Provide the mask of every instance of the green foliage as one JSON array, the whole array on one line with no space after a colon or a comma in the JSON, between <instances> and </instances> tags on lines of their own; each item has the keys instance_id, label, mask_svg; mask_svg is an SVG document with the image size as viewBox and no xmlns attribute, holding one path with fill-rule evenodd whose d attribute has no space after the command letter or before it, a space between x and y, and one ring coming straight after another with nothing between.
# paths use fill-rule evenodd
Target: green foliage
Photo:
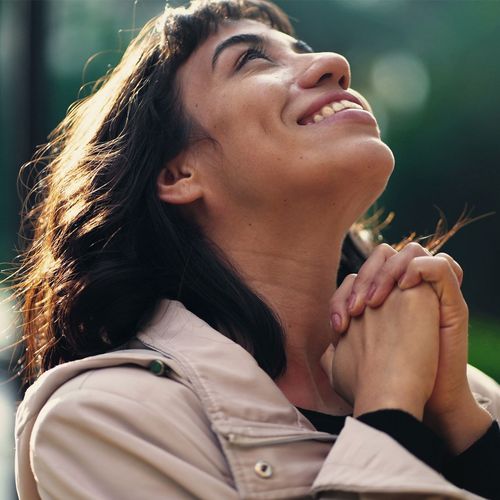
<instances>
[{"instance_id":1,"label":"green foliage","mask_svg":"<svg viewBox=\"0 0 500 500\"><path fill-rule=\"evenodd\" d=\"M492 377L500 384L500 322L494 319L485 317L473 317L470 322L469 351L469 363L480 369Z\"/></svg>"},{"instance_id":2,"label":"green foliage","mask_svg":"<svg viewBox=\"0 0 500 500\"><path fill-rule=\"evenodd\" d=\"M292 18L298 35L318 51L334 51L346 56L352 67L352 87L364 93L373 106L385 141L395 153L396 168L379 206L396 213L395 220L384 234L389 242L397 242L414 230L421 236L432 232L439 215L434 207L439 205L452 223L466 205L475 208L474 215L494 212L498 214L475 223L459 232L445 248L463 267L465 274L463 293L474 317L483 314L498 320L473 322L471 338L471 357L500 380L500 370L495 362L500 340L495 340L493 321L500 321L499 266L495 264L500 253L500 159L498 132L500 73L500 1L412 0L275 0ZM93 82L114 66L128 42L147 19L161 12L165 5L165 0L64 0L56 1L40 0L37 5L41 53L39 72L31 83L20 69L28 67L29 58L20 58L21 36L28 27L27 2L0 2L0 163L3 167L0 185L0 262L13 260L19 206L16 202L15 179L20 163L27 161L33 149L26 145L30 119L38 124L29 141L40 144L63 117L71 102L88 94ZM427 86L416 105L403 108L405 93L409 100L420 85ZM32 116L26 116L26 105L32 108ZM171 5L186 3L181 0L170 0ZM33 106L40 101L44 107Z\"/></svg>"}]
</instances>

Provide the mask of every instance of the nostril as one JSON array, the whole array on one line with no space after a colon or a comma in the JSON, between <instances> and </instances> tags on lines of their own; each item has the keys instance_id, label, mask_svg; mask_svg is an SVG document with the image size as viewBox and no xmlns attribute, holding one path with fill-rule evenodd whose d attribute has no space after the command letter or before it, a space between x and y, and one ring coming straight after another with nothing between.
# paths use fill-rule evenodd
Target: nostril
<instances>
[{"instance_id":1,"label":"nostril","mask_svg":"<svg viewBox=\"0 0 500 500\"><path fill-rule=\"evenodd\" d=\"M322 75L318 81L319 84L325 80L329 79L334 75L331 73L326 73Z\"/></svg>"},{"instance_id":2,"label":"nostril","mask_svg":"<svg viewBox=\"0 0 500 500\"><path fill-rule=\"evenodd\" d=\"M346 77L344 76L342 76L339 81L340 87L346 90L348 88L348 84L346 84Z\"/></svg>"}]
</instances>

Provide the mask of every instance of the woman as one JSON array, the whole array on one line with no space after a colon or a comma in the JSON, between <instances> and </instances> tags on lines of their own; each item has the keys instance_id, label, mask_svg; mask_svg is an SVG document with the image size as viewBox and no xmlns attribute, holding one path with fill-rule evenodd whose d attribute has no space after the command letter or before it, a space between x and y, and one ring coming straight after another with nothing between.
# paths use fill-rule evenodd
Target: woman
<instances>
[{"instance_id":1,"label":"woman","mask_svg":"<svg viewBox=\"0 0 500 500\"><path fill-rule=\"evenodd\" d=\"M497 466L499 390L492 380L474 369L466 376L467 309L460 292L461 269L448 255L434 256L414 243L398 253L386 244L378 246L361 268L367 245L353 225L382 192L394 165L391 151L380 139L378 127L366 101L350 88L349 63L337 53L316 53L295 38L285 14L264 0L197 1L188 9L168 9L145 27L94 96L76 105L53 135L37 205L30 215L35 237L26 254L20 286L25 319L26 367L31 380L44 372L28 392L17 416L17 483L20 498L347 498L353 496L469 498L496 494L492 473Z\"/></svg>"}]
</instances>

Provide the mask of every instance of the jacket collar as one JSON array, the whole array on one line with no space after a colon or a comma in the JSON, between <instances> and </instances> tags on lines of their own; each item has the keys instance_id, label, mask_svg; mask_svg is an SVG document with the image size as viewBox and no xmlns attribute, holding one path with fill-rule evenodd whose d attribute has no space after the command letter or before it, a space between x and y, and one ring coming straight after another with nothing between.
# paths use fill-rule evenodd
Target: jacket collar
<instances>
[{"instance_id":1,"label":"jacket collar","mask_svg":"<svg viewBox=\"0 0 500 500\"><path fill-rule=\"evenodd\" d=\"M216 429L223 434L235 432L255 437L276 436L281 434L298 433L315 434L318 439L332 439L331 435L317 431L286 398L274 382L258 365L255 360L246 350L211 327L205 322L185 308L182 303L172 300L162 300L148 325L138 334L138 338L143 344L175 362L178 376L190 385L202 400L203 405Z\"/></svg>"}]
</instances>

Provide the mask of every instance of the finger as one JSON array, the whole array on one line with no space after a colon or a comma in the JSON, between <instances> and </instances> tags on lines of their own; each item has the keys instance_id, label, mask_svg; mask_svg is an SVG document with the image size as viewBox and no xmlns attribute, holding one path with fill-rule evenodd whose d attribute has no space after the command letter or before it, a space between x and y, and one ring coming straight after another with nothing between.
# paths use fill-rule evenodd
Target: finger
<instances>
[{"instance_id":1,"label":"finger","mask_svg":"<svg viewBox=\"0 0 500 500\"><path fill-rule=\"evenodd\" d=\"M404 274L412 260L417 257L426 256L431 256L430 252L418 243L412 242L405 246L405 248L398 253L387 260L374 278L371 289L371 293L367 298L367 304L371 307L378 307L383 303L393 289L396 284Z\"/></svg>"},{"instance_id":2,"label":"finger","mask_svg":"<svg viewBox=\"0 0 500 500\"><path fill-rule=\"evenodd\" d=\"M423 281L429 283L433 288L439 299L442 307L455 306L458 304L466 307L459 285L459 281L449 261L445 257L417 257L410 263L404 276L399 282L399 286L402 290L411 288Z\"/></svg>"},{"instance_id":3,"label":"finger","mask_svg":"<svg viewBox=\"0 0 500 500\"><path fill-rule=\"evenodd\" d=\"M391 246L384 243L377 246L373 251L361 268L353 285L351 295L348 300L348 308L351 316L359 316L364 310L366 301L366 297L370 294L370 287L374 278L386 262L386 261L398 253Z\"/></svg>"},{"instance_id":4,"label":"finger","mask_svg":"<svg viewBox=\"0 0 500 500\"><path fill-rule=\"evenodd\" d=\"M349 324L350 316L347 305L348 299L352 291L352 287L357 275L355 274L350 274L344 279L342 283L337 289L330 300L329 307L331 326L338 333L342 333L347 330Z\"/></svg>"},{"instance_id":5,"label":"finger","mask_svg":"<svg viewBox=\"0 0 500 500\"><path fill-rule=\"evenodd\" d=\"M335 350L333 345L330 344L320 360L320 364L323 370L327 375L331 385L333 385L332 372L333 359Z\"/></svg>"},{"instance_id":6,"label":"finger","mask_svg":"<svg viewBox=\"0 0 500 500\"><path fill-rule=\"evenodd\" d=\"M464 276L463 270L456 260L455 262L455 260L449 255L441 252L435 255L437 257L441 257L446 259L450 265L458 280L460 286L462 285L463 281L463 274Z\"/></svg>"}]
</instances>

